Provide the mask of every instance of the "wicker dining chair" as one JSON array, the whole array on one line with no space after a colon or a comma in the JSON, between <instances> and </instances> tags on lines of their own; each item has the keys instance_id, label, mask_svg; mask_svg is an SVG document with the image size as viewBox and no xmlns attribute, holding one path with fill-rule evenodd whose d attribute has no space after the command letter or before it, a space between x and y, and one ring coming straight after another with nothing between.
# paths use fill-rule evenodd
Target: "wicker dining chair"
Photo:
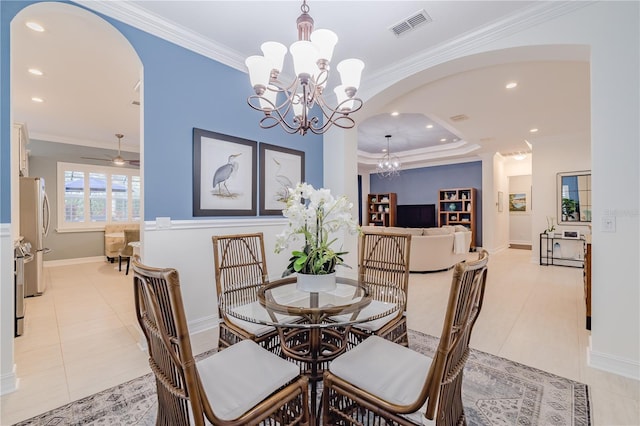
<instances>
[{"instance_id":1,"label":"wicker dining chair","mask_svg":"<svg viewBox=\"0 0 640 426\"><path fill-rule=\"evenodd\" d=\"M163 426L204 425L205 421L214 425L307 425L309 417L308 408L308 378L299 376L299 367L269 352L250 340L245 340L223 351L195 362L193 355L181 295L178 271L174 269L162 269L141 265L137 256L133 261L135 307L138 321L145 335L148 347L150 367L155 376L158 402L156 424Z\"/></svg>"},{"instance_id":2,"label":"wicker dining chair","mask_svg":"<svg viewBox=\"0 0 640 426\"><path fill-rule=\"evenodd\" d=\"M443 329L435 356L431 358L417 352L373 335L351 350L335 359L324 374L323 413L324 424L331 425L422 425L434 420L437 426L465 425L466 421L461 396L463 370L469 354L469 342L475 322L482 307L487 274L488 252L481 250L478 260L459 263L455 266Z\"/></svg>"},{"instance_id":3,"label":"wicker dining chair","mask_svg":"<svg viewBox=\"0 0 640 426\"><path fill-rule=\"evenodd\" d=\"M234 295L233 304L237 306L239 310L246 309L250 311L265 311L265 320L269 320L265 309L255 309L259 303L257 297L258 289L268 281L268 274L262 233L212 236L214 258L215 276L218 299L218 309L220 321L219 334L219 349L223 349L246 339L252 340L259 344L266 349L275 353L280 353L280 342L278 331L273 327L254 323L229 316L221 309L220 300L222 292L226 291Z\"/></svg>"},{"instance_id":4,"label":"wicker dining chair","mask_svg":"<svg viewBox=\"0 0 640 426\"><path fill-rule=\"evenodd\" d=\"M393 233L364 232L360 237L359 252L359 278L368 285L373 300L370 305L363 309L359 316L374 317L389 310L389 303L396 303L392 299L397 297L397 293L389 290L389 286L401 289L405 296L405 300L402 307L396 313L379 318L369 322L356 324L351 329L349 337L349 348L353 347L372 335L377 335L393 342L408 346L408 340L406 320L406 303L408 292L409 266L411 239L411 235L407 234Z\"/></svg>"},{"instance_id":5,"label":"wicker dining chair","mask_svg":"<svg viewBox=\"0 0 640 426\"><path fill-rule=\"evenodd\" d=\"M118 257L119 263L118 270L121 271L122 263L122 259L125 258L127 263L126 264L126 275L128 275L130 263L130 260L133 255L133 247L129 243L131 242L140 241L140 229L124 229L124 246L119 250Z\"/></svg>"}]
</instances>

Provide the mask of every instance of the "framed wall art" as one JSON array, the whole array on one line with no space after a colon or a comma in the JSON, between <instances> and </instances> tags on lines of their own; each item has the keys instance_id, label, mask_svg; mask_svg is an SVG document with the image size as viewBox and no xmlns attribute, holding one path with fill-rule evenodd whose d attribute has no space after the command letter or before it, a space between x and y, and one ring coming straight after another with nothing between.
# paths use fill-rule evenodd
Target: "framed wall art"
<instances>
[{"instance_id":1,"label":"framed wall art","mask_svg":"<svg viewBox=\"0 0 640 426\"><path fill-rule=\"evenodd\" d=\"M235 216L239 215L256 216L257 164L257 142L237 137L222 134L210 131L194 128L193 133L193 216Z\"/></svg>"},{"instance_id":2,"label":"framed wall art","mask_svg":"<svg viewBox=\"0 0 640 426\"><path fill-rule=\"evenodd\" d=\"M261 172L260 183L260 215L282 215L282 211L285 206L285 201L288 194L286 189L293 187L299 182L303 182L305 178L305 152L281 147L264 143L260 143L260 168Z\"/></svg>"},{"instance_id":3,"label":"framed wall art","mask_svg":"<svg viewBox=\"0 0 640 426\"><path fill-rule=\"evenodd\" d=\"M522 212L526 211L526 193L509 193L509 212Z\"/></svg>"}]
</instances>

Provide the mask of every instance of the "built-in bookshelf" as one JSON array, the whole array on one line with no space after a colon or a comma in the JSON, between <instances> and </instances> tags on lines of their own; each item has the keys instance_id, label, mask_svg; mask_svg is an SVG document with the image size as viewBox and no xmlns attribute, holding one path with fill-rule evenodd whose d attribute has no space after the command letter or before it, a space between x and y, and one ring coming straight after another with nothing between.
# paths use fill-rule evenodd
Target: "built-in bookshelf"
<instances>
[{"instance_id":1,"label":"built-in bookshelf","mask_svg":"<svg viewBox=\"0 0 640 426\"><path fill-rule=\"evenodd\" d=\"M396 217L397 197L396 193L382 193L380 194L369 194L367 201L368 208L367 211L367 224L373 226L396 226Z\"/></svg>"},{"instance_id":2,"label":"built-in bookshelf","mask_svg":"<svg viewBox=\"0 0 640 426\"><path fill-rule=\"evenodd\" d=\"M455 189L443 189L439 190L438 203L438 212L439 226L450 225L462 225L469 229L472 233L471 246L475 248L476 222L476 188L457 188Z\"/></svg>"}]
</instances>

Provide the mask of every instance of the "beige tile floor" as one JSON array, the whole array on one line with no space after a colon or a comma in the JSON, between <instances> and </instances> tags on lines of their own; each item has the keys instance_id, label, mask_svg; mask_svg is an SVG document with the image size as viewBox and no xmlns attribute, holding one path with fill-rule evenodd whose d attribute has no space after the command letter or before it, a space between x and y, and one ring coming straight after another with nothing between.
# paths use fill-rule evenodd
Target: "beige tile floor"
<instances>
[{"instance_id":1,"label":"beige tile floor","mask_svg":"<svg viewBox=\"0 0 640 426\"><path fill-rule=\"evenodd\" d=\"M48 289L43 296L27 299L26 333L15 340L15 359L20 385L19 390L0 399L0 425L9 425L149 372L145 353L140 350L133 304L131 275L126 276L107 262L45 268ZM541 267L530 262L531 251L510 249L491 256L488 281L484 307L475 329L472 344L475 348L589 384L592 394L594 425L640 425L640 386L638 382L590 368L585 364L589 333L584 328L584 307L582 297L582 270L562 267ZM440 335L451 272L411 275L408 314L409 328L436 335ZM193 335L194 352L199 353L214 347L217 342L216 330Z\"/></svg>"}]
</instances>

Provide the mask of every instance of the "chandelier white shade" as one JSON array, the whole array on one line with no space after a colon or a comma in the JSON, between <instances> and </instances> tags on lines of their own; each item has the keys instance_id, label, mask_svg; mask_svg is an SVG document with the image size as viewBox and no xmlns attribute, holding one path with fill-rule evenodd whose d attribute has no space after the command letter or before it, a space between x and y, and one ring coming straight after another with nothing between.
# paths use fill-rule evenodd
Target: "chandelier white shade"
<instances>
[{"instance_id":1,"label":"chandelier white shade","mask_svg":"<svg viewBox=\"0 0 640 426\"><path fill-rule=\"evenodd\" d=\"M309 8L304 0L301 8L302 14L297 18L298 34L298 41L292 43L288 50L291 55L293 64L294 80L288 84L279 79L283 69L287 48L281 43L270 41L261 44L262 55L251 56L246 59L245 63L249 71L250 82L255 93L248 98L249 105L264 114L259 123L261 127L267 129L280 125L287 133L304 135L309 131L316 134L322 134L333 125L345 129L352 128L355 124L354 119L348 115L362 108L363 101L355 96L359 86L364 63L358 59L344 59L336 67L342 82L332 90L336 97L336 107L330 106L324 96L330 70L330 64L338 37L334 32L326 29L313 30L313 20L308 13Z\"/></svg>"},{"instance_id":2,"label":"chandelier white shade","mask_svg":"<svg viewBox=\"0 0 640 426\"><path fill-rule=\"evenodd\" d=\"M384 178L392 178L399 175L399 170L401 166L401 162L397 156L391 154L390 149L390 141L391 135L384 135L387 140L387 148L385 153L380 159L377 164L376 171L378 175Z\"/></svg>"}]
</instances>

